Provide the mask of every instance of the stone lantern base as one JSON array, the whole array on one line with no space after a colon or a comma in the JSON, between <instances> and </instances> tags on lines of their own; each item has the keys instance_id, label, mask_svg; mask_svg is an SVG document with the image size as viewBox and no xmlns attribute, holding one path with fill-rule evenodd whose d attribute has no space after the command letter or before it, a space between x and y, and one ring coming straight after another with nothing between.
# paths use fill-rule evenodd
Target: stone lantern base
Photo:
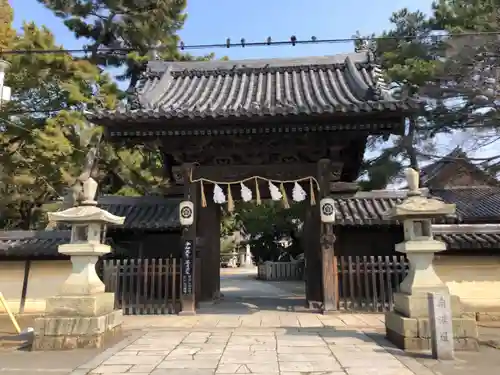
<instances>
[{"instance_id":1,"label":"stone lantern base","mask_svg":"<svg viewBox=\"0 0 500 375\"><path fill-rule=\"evenodd\" d=\"M122 310L114 310L114 293L97 293L92 295L76 296L58 296L47 298L45 316L35 320L34 334L35 334L32 350L65 350L81 348L101 348L121 334Z\"/></svg>"},{"instance_id":2,"label":"stone lantern base","mask_svg":"<svg viewBox=\"0 0 500 375\"><path fill-rule=\"evenodd\" d=\"M424 351L431 350L431 331L429 319L427 294L423 294L410 295L403 293L395 293L394 298L395 306L395 310L385 314L386 338L401 349L409 351ZM460 301L458 297L453 295L449 297L451 302L454 349L458 351L477 351L479 347L478 344L478 333L476 319L462 317L461 312Z\"/></svg>"}]
</instances>

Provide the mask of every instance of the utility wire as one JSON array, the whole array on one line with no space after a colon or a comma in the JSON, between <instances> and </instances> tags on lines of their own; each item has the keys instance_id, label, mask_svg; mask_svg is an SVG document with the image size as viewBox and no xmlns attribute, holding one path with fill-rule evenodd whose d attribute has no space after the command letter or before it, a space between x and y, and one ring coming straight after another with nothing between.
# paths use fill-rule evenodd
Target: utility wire
<instances>
[{"instance_id":1,"label":"utility wire","mask_svg":"<svg viewBox=\"0 0 500 375\"><path fill-rule=\"evenodd\" d=\"M441 39L447 38L500 35L500 31L493 32L485 32L453 33L440 35L418 36L411 35L405 36L394 36L372 37L363 38L363 37L338 38L328 39L319 39L314 36L307 40L298 40L296 36L291 36L289 40L273 41L270 36L264 42L248 42L243 38L237 43L232 42L228 37L225 43L199 44L186 45L182 41L176 46L180 51L202 49L233 48L240 47L242 48L251 47L281 46L288 45L294 46L298 45L319 44L331 44L352 42L359 41L373 42L382 41L406 41L430 39L437 42ZM88 54L92 52L90 48L72 49L65 49L61 48L50 50L36 49L0 50L0 56L5 55L40 54L59 54L64 53L75 54L79 53ZM101 54L106 53L112 54L115 53L120 53L141 52L131 48L118 48L100 48L96 51ZM170 48L162 45L150 48L151 51L162 51Z\"/></svg>"}]
</instances>

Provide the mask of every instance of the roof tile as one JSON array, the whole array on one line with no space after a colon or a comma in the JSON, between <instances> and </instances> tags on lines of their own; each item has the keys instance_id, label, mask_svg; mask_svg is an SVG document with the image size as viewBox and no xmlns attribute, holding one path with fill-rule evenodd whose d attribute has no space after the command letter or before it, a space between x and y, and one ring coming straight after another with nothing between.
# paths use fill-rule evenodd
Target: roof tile
<instances>
[{"instance_id":1,"label":"roof tile","mask_svg":"<svg viewBox=\"0 0 500 375\"><path fill-rule=\"evenodd\" d=\"M151 117L172 118L189 118L290 115L334 113L409 110L417 106L413 101L398 101L389 94L379 69L370 59L370 54L362 52L341 55L292 59L277 59L199 62L165 62L155 61L150 63L148 74L140 83L137 94L140 109L134 111L116 112L105 112L96 114L94 119L103 119L115 116L126 118L147 118Z\"/></svg>"},{"instance_id":2,"label":"roof tile","mask_svg":"<svg viewBox=\"0 0 500 375\"><path fill-rule=\"evenodd\" d=\"M500 233L481 233L459 233L437 234L436 233L435 238L444 242L448 245L448 249L472 249L491 248L500 249Z\"/></svg>"},{"instance_id":3,"label":"roof tile","mask_svg":"<svg viewBox=\"0 0 500 375\"><path fill-rule=\"evenodd\" d=\"M100 207L117 216L126 216L124 226L117 227L118 229L133 230L175 230L180 228L180 224L178 208L181 198L168 198L152 196L141 197L104 196L99 198L98 203Z\"/></svg>"},{"instance_id":4,"label":"roof tile","mask_svg":"<svg viewBox=\"0 0 500 375\"><path fill-rule=\"evenodd\" d=\"M45 256L66 257L58 253L58 246L65 243L68 243L70 239L70 231L63 230L49 231L25 231L0 231L0 255L3 256L16 257L35 256Z\"/></svg>"},{"instance_id":5,"label":"roof tile","mask_svg":"<svg viewBox=\"0 0 500 375\"><path fill-rule=\"evenodd\" d=\"M457 214L459 220L464 222L485 221L498 221L500 218L500 187L488 186L469 186L465 187L453 187L442 189L432 189L432 195L436 196L447 202L456 204Z\"/></svg>"}]
</instances>

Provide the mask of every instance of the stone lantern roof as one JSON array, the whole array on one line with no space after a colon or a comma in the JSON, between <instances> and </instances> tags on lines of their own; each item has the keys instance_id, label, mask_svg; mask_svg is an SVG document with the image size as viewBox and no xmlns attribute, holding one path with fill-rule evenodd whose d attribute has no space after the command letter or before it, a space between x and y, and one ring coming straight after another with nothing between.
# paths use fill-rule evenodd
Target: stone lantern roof
<instances>
[{"instance_id":1,"label":"stone lantern roof","mask_svg":"<svg viewBox=\"0 0 500 375\"><path fill-rule=\"evenodd\" d=\"M105 224L124 225L125 217L114 215L104 209L97 207L97 202L95 199L97 188L97 183L94 179L90 178L83 183L83 196L84 200L80 206L73 207L60 212L48 213L49 221L55 222L78 223L100 223Z\"/></svg>"},{"instance_id":2,"label":"stone lantern roof","mask_svg":"<svg viewBox=\"0 0 500 375\"><path fill-rule=\"evenodd\" d=\"M394 220L405 220L432 219L455 214L456 208L455 204L448 204L439 199L425 196L422 193L419 189L419 173L410 167L406 173L407 180L409 191L406 199L393 207L387 212L387 216Z\"/></svg>"}]
</instances>

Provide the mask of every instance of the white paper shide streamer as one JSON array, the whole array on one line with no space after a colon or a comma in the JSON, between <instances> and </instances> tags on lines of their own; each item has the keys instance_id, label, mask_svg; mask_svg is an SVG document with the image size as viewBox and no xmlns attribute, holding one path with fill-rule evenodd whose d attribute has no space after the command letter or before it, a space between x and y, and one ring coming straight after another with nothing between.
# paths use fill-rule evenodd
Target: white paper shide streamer
<instances>
[{"instance_id":1,"label":"white paper shide streamer","mask_svg":"<svg viewBox=\"0 0 500 375\"><path fill-rule=\"evenodd\" d=\"M213 197L213 201L217 204L224 204L226 201L226 197L221 187L217 184L215 184L214 187Z\"/></svg>"},{"instance_id":2,"label":"white paper shide streamer","mask_svg":"<svg viewBox=\"0 0 500 375\"><path fill-rule=\"evenodd\" d=\"M282 195L278 187L275 185L270 181L268 182L269 186L269 187L271 198L274 201L278 201L282 199Z\"/></svg>"},{"instance_id":3,"label":"white paper shide streamer","mask_svg":"<svg viewBox=\"0 0 500 375\"><path fill-rule=\"evenodd\" d=\"M293 201L297 202L301 202L305 200L307 196L307 195L305 191L298 182L295 182L294 185L292 192L292 197Z\"/></svg>"},{"instance_id":4,"label":"white paper shide streamer","mask_svg":"<svg viewBox=\"0 0 500 375\"><path fill-rule=\"evenodd\" d=\"M252 191L246 186L242 183L240 183L241 191L241 196L243 201L246 202L250 202L252 199Z\"/></svg>"}]
</instances>

